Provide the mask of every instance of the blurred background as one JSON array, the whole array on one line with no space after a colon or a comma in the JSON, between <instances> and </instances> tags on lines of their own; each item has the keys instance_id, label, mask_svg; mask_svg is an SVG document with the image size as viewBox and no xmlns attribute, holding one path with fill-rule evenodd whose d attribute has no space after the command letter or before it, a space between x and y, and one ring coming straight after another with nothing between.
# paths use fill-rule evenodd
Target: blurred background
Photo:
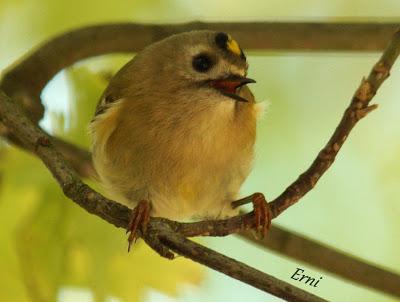
<instances>
[{"instance_id":1,"label":"blurred background","mask_svg":"<svg viewBox=\"0 0 400 302\"><path fill-rule=\"evenodd\" d=\"M50 174L37 159L0 141L0 301L117 302L140 301L150 302L167 301L278 301L274 297L181 257L172 262L162 259L140 242L130 254L126 253L126 238L123 232L87 213L65 198ZM379 109L357 125L331 168L311 193L273 222L400 274L400 87L400 64L396 63L391 76L373 100L379 103ZM257 100L269 102L267 113L259 123L255 168L243 187L242 194L246 195L259 191L264 192L268 199L273 199L310 164L335 127L362 77L366 75L379 57L378 53L341 53L247 52L250 66L249 76L258 80L252 87ZM360 0L218 1L200 1L178 0L173 1L129 0L104 1L52 0L0 0L0 70L6 68L38 44L55 35L74 28L96 23L128 21L154 23L170 23L194 21L365 21L400 22L400 4L398 0L365 1ZM58 74L42 93L47 114L40 124L47 130L84 147L88 146L87 126L99 97L107 82L107 76L123 65L133 55L113 55L88 60L77 64ZM202 238L199 242L331 301L397 301L392 297L354 284L309 266L251 245L234 236L223 238ZM323 278L316 289L289 279L298 266L311 276Z\"/></svg>"}]
</instances>

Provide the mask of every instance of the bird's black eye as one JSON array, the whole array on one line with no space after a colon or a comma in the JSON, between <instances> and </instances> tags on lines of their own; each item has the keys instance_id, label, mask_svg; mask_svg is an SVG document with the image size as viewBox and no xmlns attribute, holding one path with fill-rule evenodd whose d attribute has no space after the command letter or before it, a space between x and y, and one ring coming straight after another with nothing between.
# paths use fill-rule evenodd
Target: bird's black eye
<instances>
[{"instance_id":1,"label":"bird's black eye","mask_svg":"<svg viewBox=\"0 0 400 302\"><path fill-rule=\"evenodd\" d=\"M195 70L199 72L206 72L212 67L213 63L212 59L206 54L199 54L193 58L192 65Z\"/></svg>"}]
</instances>

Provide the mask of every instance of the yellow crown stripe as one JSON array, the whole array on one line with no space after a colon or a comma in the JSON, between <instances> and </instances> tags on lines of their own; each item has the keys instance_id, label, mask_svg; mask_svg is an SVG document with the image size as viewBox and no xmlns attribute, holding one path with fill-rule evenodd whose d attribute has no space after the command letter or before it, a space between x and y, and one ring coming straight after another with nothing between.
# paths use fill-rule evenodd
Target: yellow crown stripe
<instances>
[{"instance_id":1,"label":"yellow crown stripe","mask_svg":"<svg viewBox=\"0 0 400 302\"><path fill-rule=\"evenodd\" d=\"M241 50L237 42L229 35L228 34L227 49L228 49L235 54L239 56L240 54L241 56Z\"/></svg>"}]
</instances>

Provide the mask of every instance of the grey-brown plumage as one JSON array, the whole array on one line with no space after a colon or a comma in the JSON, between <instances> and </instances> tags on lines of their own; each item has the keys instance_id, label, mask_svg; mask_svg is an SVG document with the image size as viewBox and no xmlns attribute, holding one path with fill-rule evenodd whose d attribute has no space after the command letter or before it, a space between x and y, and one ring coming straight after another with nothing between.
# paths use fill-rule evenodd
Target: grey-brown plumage
<instances>
[{"instance_id":1,"label":"grey-brown plumage","mask_svg":"<svg viewBox=\"0 0 400 302\"><path fill-rule=\"evenodd\" d=\"M141 200L149 200L152 205L152 215L181 220L196 218L216 218L230 216L236 213L230 206L230 202L236 199L241 185L249 173L253 156L253 148L255 140L257 107L252 94L245 84L251 81L246 78L248 64L244 55L237 43L226 34L209 31L193 31L172 36L149 46L123 67L110 82L100 101L91 125L93 140L92 148L94 163L102 182L117 201L133 207Z\"/></svg>"}]
</instances>

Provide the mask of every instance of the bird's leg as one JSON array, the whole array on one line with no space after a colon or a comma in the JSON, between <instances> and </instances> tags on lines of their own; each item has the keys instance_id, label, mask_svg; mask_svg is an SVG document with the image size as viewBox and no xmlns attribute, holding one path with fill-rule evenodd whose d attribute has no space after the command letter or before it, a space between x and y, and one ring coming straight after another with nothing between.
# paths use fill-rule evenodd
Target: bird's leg
<instances>
[{"instance_id":1,"label":"bird's leg","mask_svg":"<svg viewBox=\"0 0 400 302\"><path fill-rule=\"evenodd\" d=\"M271 225L272 215L268 204L263 194L261 193L255 193L247 197L232 202L232 207L235 208L242 205L252 202L254 210L255 222L255 228L258 233L262 236L262 239L266 235Z\"/></svg>"},{"instance_id":2,"label":"bird's leg","mask_svg":"<svg viewBox=\"0 0 400 302\"><path fill-rule=\"evenodd\" d=\"M136 242L139 236L138 231L139 231L143 234L146 232L148 223L149 223L150 217L151 206L150 202L142 199L132 211L129 226L127 233L129 232L128 243L128 251L129 253L132 243Z\"/></svg>"}]
</instances>

